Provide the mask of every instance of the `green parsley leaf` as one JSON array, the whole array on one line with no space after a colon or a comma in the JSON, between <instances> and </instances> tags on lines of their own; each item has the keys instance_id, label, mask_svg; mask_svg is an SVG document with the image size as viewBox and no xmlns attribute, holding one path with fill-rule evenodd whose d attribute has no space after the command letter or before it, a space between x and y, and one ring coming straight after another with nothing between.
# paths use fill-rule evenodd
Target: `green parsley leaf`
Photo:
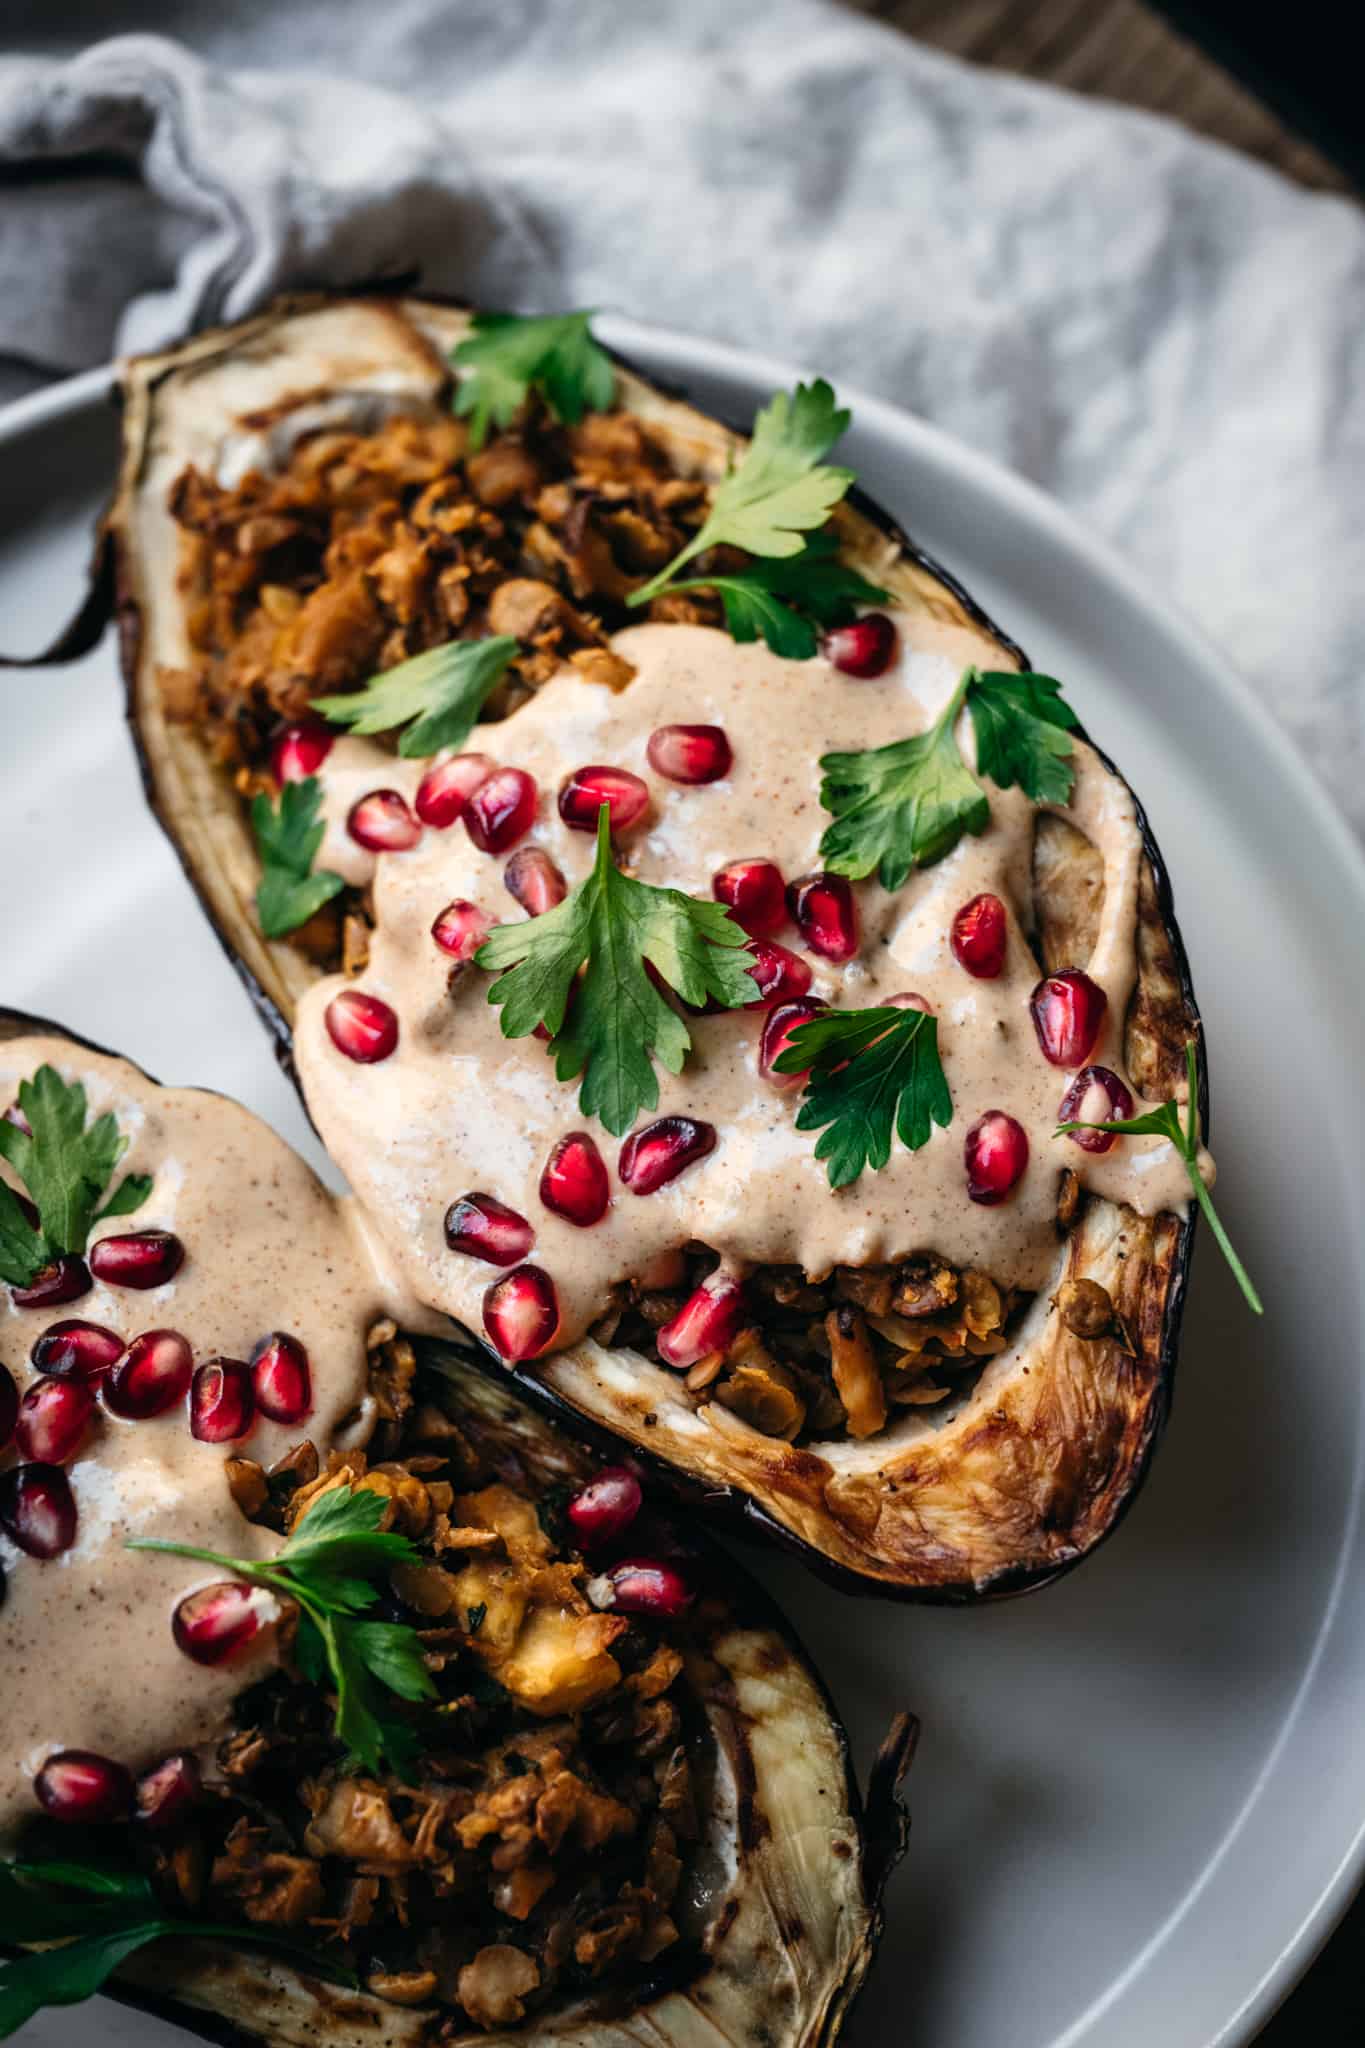
<instances>
[{"instance_id":1,"label":"green parsley leaf","mask_svg":"<svg viewBox=\"0 0 1365 2048\"><path fill-rule=\"evenodd\" d=\"M276 808L265 793L257 794L251 805L251 821L263 870L255 901L262 932L267 939L281 938L301 925L345 886L341 877L330 871L311 872L326 829L319 816L322 787L315 776L284 784Z\"/></svg>"},{"instance_id":2,"label":"green parsley leaf","mask_svg":"<svg viewBox=\"0 0 1365 2048\"><path fill-rule=\"evenodd\" d=\"M109 1111L87 1125L88 1101L81 1083L66 1083L52 1066L45 1064L18 1088L19 1106L30 1128L0 1118L0 1152L20 1178L40 1216L36 1230L26 1217L15 1193L0 1183L0 1277L16 1287L29 1284L43 1267L60 1255L83 1253L93 1224L99 1216L128 1214L145 1200L153 1185L149 1175L127 1176L101 1210L98 1205L128 1144Z\"/></svg>"},{"instance_id":3,"label":"green parsley leaf","mask_svg":"<svg viewBox=\"0 0 1365 2048\"><path fill-rule=\"evenodd\" d=\"M1182 1127L1178 1104L1172 1099L1134 1118L1091 1123L1071 1120L1058 1126L1053 1135L1057 1137L1081 1128L1127 1135L1155 1135L1167 1139L1175 1148L1184 1165L1197 1202L1251 1310L1258 1315L1263 1314L1263 1304L1216 1211L1198 1168L1197 1094L1198 1080L1194 1041L1187 1041L1185 1049L1188 1081L1188 1101L1186 1119Z\"/></svg>"},{"instance_id":4,"label":"green parsley leaf","mask_svg":"<svg viewBox=\"0 0 1365 2048\"><path fill-rule=\"evenodd\" d=\"M1029 672L977 672L968 683L966 698L975 733L978 771L1003 789L1018 785L1033 801L1064 804L1069 800L1074 781L1069 733L1079 724L1075 714L1060 696L1061 685L1051 677Z\"/></svg>"},{"instance_id":5,"label":"green parsley leaf","mask_svg":"<svg viewBox=\"0 0 1365 2048\"><path fill-rule=\"evenodd\" d=\"M184 1923L158 1917L132 1923L125 1921L107 1931L92 1934L55 1949L0 1962L0 2040L9 2039L44 2007L79 2003L100 1991L113 1971L131 1955L163 1935L187 1933Z\"/></svg>"},{"instance_id":6,"label":"green parsley leaf","mask_svg":"<svg viewBox=\"0 0 1365 2048\"><path fill-rule=\"evenodd\" d=\"M824 379L776 395L756 417L751 442L729 473L714 489L706 521L670 564L628 598L630 606L644 605L673 583L684 564L712 546L731 545L759 557L784 558L800 555L805 544L801 536L821 528L854 479L852 470L825 465L823 459L848 426L851 414L837 406L833 389Z\"/></svg>"},{"instance_id":7,"label":"green parsley leaf","mask_svg":"<svg viewBox=\"0 0 1365 2048\"><path fill-rule=\"evenodd\" d=\"M404 1625L383 1621L368 1620L349 1623L348 1630L351 1644L369 1672L390 1691L411 1703L436 1698L436 1689L424 1661L421 1641L415 1630Z\"/></svg>"},{"instance_id":8,"label":"green parsley leaf","mask_svg":"<svg viewBox=\"0 0 1365 2048\"><path fill-rule=\"evenodd\" d=\"M937 1047L937 1019L924 1012L888 1007L866 1009L828 1011L798 1026L774 1066L779 1073L810 1071L796 1123L797 1130L823 1130L814 1155L828 1162L829 1184L836 1189L854 1181L867 1166L878 1171L889 1162L893 1131L911 1152L927 1144L934 1124L946 1129L952 1118L952 1103Z\"/></svg>"},{"instance_id":9,"label":"green parsley leaf","mask_svg":"<svg viewBox=\"0 0 1365 2048\"><path fill-rule=\"evenodd\" d=\"M127 1175L108 1200L96 1212L92 1222L99 1222L133 1213L144 1203L152 1189L153 1179L151 1175Z\"/></svg>"},{"instance_id":10,"label":"green parsley leaf","mask_svg":"<svg viewBox=\"0 0 1365 2048\"><path fill-rule=\"evenodd\" d=\"M434 1699L437 1691L423 1663L420 1639L414 1630L372 1618L378 1595L372 1580L385 1577L396 1563L420 1563L420 1554L407 1537L378 1528L387 1504L371 1489L338 1486L318 1495L279 1552L267 1561L235 1559L198 1547L150 1538L130 1539L128 1548L166 1552L205 1561L296 1603L302 1611L295 1649L300 1671L313 1684L330 1680L336 1695L336 1734L367 1770L377 1772L387 1763L401 1775L410 1775L420 1751L411 1728L385 1710L385 1691L409 1701Z\"/></svg>"},{"instance_id":11,"label":"green parsley leaf","mask_svg":"<svg viewBox=\"0 0 1365 2048\"><path fill-rule=\"evenodd\" d=\"M0 1860L0 1926L6 1939L19 1942L56 1940L67 1934L93 1933L105 1920L143 1917L160 1910L150 1883L139 1871L120 1866L46 1861L17 1863Z\"/></svg>"},{"instance_id":12,"label":"green parsley leaf","mask_svg":"<svg viewBox=\"0 0 1365 2048\"><path fill-rule=\"evenodd\" d=\"M501 971L487 998L502 1008L501 1031L508 1039L528 1035L542 1022L549 1031L559 1080L584 1075L579 1106L618 1137L629 1130L642 1110L658 1105L658 1086L651 1053L672 1073L679 1073L692 1042L687 1026L647 975L646 962L686 1002L700 1007L709 995L730 1008L755 1000L747 935L722 906L638 881L618 871L612 859L608 807L599 808L595 868L555 909L522 923L495 927L475 956L478 966Z\"/></svg>"},{"instance_id":13,"label":"green parsley leaf","mask_svg":"<svg viewBox=\"0 0 1365 2048\"><path fill-rule=\"evenodd\" d=\"M142 1874L99 1864L0 1862L0 1923L6 1939L19 1942L61 1942L65 1945L0 1961L0 2040L10 2038L43 2007L75 2004L97 1993L123 1961L146 1945L161 1938L200 1939L280 1956L303 1971L354 1986L355 1977L320 1953L252 1925L228 1926L168 1916Z\"/></svg>"},{"instance_id":14,"label":"green parsley leaf","mask_svg":"<svg viewBox=\"0 0 1365 2048\"><path fill-rule=\"evenodd\" d=\"M990 821L987 795L962 757L956 737L957 718L965 702L976 736L979 770L1002 788L1018 785L1035 802L1066 803L1075 783L1070 732L1077 722L1054 679L1031 673L982 672L968 667L938 719L926 732L876 749L823 756L821 802L835 818L820 841L827 869L857 879L876 871L885 889L899 889L915 866L929 866L951 851L965 833L981 834Z\"/></svg>"},{"instance_id":15,"label":"green parsley leaf","mask_svg":"<svg viewBox=\"0 0 1365 2048\"><path fill-rule=\"evenodd\" d=\"M18 1197L6 1182L0 1181L0 1278L12 1286L27 1287L51 1260L43 1234L30 1224L21 1207Z\"/></svg>"},{"instance_id":16,"label":"green parsley leaf","mask_svg":"<svg viewBox=\"0 0 1365 2048\"><path fill-rule=\"evenodd\" d=\"M922 734L872 750L823 756L821 802L835 818L822 837L820 850L827 870L858 879L878 870L883 888L899 890L915 865L929 865L948 854L965 832L980 834L989 823L988 798L961 758L954 731L965 687L965 678L936 722Z\"/></svg>"},{"instance_id":17,"label":"green parsley leaf","mask_svg":"<svg viewBox=\"0 0 1365 2048\"><path fill-rule=\"evenodd\" d=\"M458 416L472 416L470 445L476 451L483 446L490 423L502 429L510 425L532 389L538 390L559 420L575 425L586 411L608 410L615 398L616 374L610 358L590 334L591 309L559 315L530 317L486 312L474 316L471 334L454 348L451 359L460 374L453 407Z\"/></svg>"},{"instance_id":18,"label":"green parsley leaf","mask_svg":"<svg viewBox=\"0 0 1365 2048\"><path fill-rule=\"evenodd\" d=\"M800 554L780 560L758 560L739 572L686 580L671 586L675 590L713 590L722 598L728 631L737 642L752 642L760 636L775 653L787 659L812 659L818 648L817 626L833 626L852 618L856 604L885 602L889 593L871 584L840 560L835 536L823 531L814 535Z\"/></svg>"},{"instance_id":19,"label":"green parsley leaf","mask_svg":"<svg viewBox=\"0 0 1365 2048\"><path fill-rule=\"evenodd\" d=\"M273 1562L276 1567L286 1565L295 1573L335 1576L357 1569L380 1573L396 1562L413 1560L412 1546L406 1537L380 1528L387 1506L386 1498L371 1488L335 1486L318 1494Z\"/></svg>"},{"instance_id":20,"label":"green parsley leaf","mask_svg":"<svg viewBox=\"0 0 1365 2048\"><path fill-rule=\"evenodd\" d=\"M332 722L348 726L361 737L409 726L398 742L398 753L405 758L427 758L442 749L462 747L490 695L502 678L518 644L514 638L504 635L480 640L459 640L424 652L371 679L359 692L317 699L312 707Z\"/></svg>"}]
</instances>

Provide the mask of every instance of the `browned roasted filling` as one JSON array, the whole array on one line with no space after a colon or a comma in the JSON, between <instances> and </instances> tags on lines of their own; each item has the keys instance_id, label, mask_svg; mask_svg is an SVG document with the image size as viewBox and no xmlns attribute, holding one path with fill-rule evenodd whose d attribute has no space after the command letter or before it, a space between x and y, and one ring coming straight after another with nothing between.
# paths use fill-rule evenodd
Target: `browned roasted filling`
<instances>
[{"instance_id":1,"label":"browned roasted filling","mask_svg":"<svg viewBox=\"0 0 1365 2048\"><path fill-rule=\"evenodd\" d=\"M457 636L512 634L523 646L486 715L503 717L567 660L610 687L623 687L633 671L606 647L608 633L627 621L624 598L679 551L704 516L705 485L681 476L646 427L627 413L594 414L565 429L534 408L519 431L495 434L479 453L468 453L468 425L450 416L396 416L372 434L324 430L300 440L286 468L271 475L253 472L229 489L191 467L175 482L169 503L185 537L180 576L196 663L189 674L167 680L174 711L208 729L218 758L233 767L260 768L279 720L299 717L315 696L358 688L379 671ZM657 600L649 616L718 622L720 609L709 599L682 594Z\"/></svg>"},{"instance_id":2,"label":"browned roasted filling","mask_svg":"<svg viewBox=\"0 0 1365 2048\"><path fill-rule=\"evenodd\" d=\"M157 1856L159 1881L187 1907L294 1931L350 1965L373 1993L401 2005L449 2008L431 2040L454 2038L468 2026L509 2027L572 1995L630 1986L661 1959L689 1955L672 1913L698 1826L693 1772L706 1727L678 1682L688 1655L699 1669L688 1623L637 1622L594 1610L584 1590L589 1568L564 1538L561 1500L535 1495L508 1445L486 1455L431 1397L415 1398L412 1347L381 1330L373 1361L381 1421L372 1453L335 1453L323 1464L305 1442L269 1473L243 1457L228 1464L234 1495L250 1518L283 1531L322 1489L342 1484L376 1489L390 1502L386 1522L420 1546L422 1565L395 1569L388 1591L392 1617L419 1628L441 1704L401 1709L422 1737L416 1781L354 1774L335 1738L331 1700L286 1667L241 1696L217 1759L221 1779L189 1830Z\"/></svg>"},{"instance_id":3,"label":"browned roasted filling","mask_svg":"<svg viewBox=\"0 0 1365 2048\"><path fill-rule=\"evenodd\" d=\"M901 1408L934 1406L948 1399L985 1360L1000 1351L1026 1297L1001 1289L983 1272L958 1270L932 1255L891 1266L838 1267L823 1281L814 1284L796 1267L763 1267L749 1274L745 1290L755 1314L726 1347L705 1355L686 1372L682 1384L697 1401L718 1401L762 1433L787 1441L845 1433L858 1439L878 1434ZM657 1356L655 1338L716 1264L715 1254L694 1246L676 1255L664 1286L656 1266L649 1288L633 1282L620 1289L591 1334L601 1343L629 1346Z\"/></svg>"}]
</instances>

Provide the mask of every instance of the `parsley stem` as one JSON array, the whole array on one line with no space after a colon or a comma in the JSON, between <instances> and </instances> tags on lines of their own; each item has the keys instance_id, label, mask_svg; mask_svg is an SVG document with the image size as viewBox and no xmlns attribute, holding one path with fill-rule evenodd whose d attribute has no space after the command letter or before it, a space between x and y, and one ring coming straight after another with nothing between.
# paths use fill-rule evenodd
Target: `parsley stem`
<instances>
[{"instance_id":1,"label":"parsley stem","mask_svg":"<svg viewBox=\"0 0 1365 2048\"><path fill-rule=\"evenodd\" d=\"M933 738L937 740L955 724L964 704L968 688L979 672L970 666L964 670L952 695L932 729Z\"/></svg>"},{"instance_id":2,"label":"parsley stem","mask_svg":"<svg viewBox=\"0 0 1365 2048\"><path fill-rule=\"evenodd\" d=\"M704 525L674 558L647 583L628 595L626 602L629 607L637 607L650 601L673 583L679 570L711 543Z\"/></svg>"},{"instance_id":3,"label":"parsley stem","mask_svg":"<svg viewBox=\"0 0 1365 2048\"><path fill-rule=\"evenodd\" d=\"M1164 1137L1180 1156L1197 1202L1249 1307L1258 1315L1264 1314L1263 1304L1220 1220L1198 1169L1198 1078L1194 1040L1186 1040L1185 1050L1188 1085L1187 1113L1183 1127L1178 1104L1173 1098L1139 1117L1093 1122L1073 1120L1058 1126L1055 1137L1083 1129L1108 1132L1118 1135L1152 1135Z\"/></svg>"},{"instance_id":4,"label":"parsley stem","mask_svg":"<svg viewBox=\"0 0 1365 2048\"><path fill-rule=\"evenodd\" d=\"M215 1565L247 1579L257 1579L267 1584L268 1564L257 1564L232 1558L205 1548L160 1539L142 1538L129 1538L124 1545L127 1549L152 1551L181 1556Z\"/></svg>"},{"instance_id":5,"label":"parsley stem","mask_svg":"<svg viewBox=\"0 0 1365 2048\"><path fill-rule=\"evenodd\" d=\"M1248 1304L1254 1313L1261 1316L1264 1312L1262 1302L1231 1242L1214 1206L1210 1195L1199 1173L1196 1159L1189 1155L1182 1155L1199 1206Z\"/></svg>"}]
</instances>

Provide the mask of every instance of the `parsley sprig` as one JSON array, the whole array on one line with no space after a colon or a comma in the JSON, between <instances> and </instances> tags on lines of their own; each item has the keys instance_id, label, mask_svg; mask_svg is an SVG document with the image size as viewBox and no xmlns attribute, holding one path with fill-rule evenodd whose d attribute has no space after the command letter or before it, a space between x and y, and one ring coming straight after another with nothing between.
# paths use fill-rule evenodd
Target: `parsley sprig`
<instances>
[{"instance_id":1,"label":"parsley sprig","mask_svg":"<svg viewBox=\"0 0 1365 2048\"><path fill-rule=\"evenodd\" d=\"M329 870L313 871L312 866L326 829L319 815L322 786L315 776L284 784L276 806L263 791L252 800L251 820L263 871L255 899L262 932L267 939L279 939L303 924L344 887L343 878Z\"/></svg>"},{"instance_id":2,"label":"parsley sprig","mask_svg":"<svg viewBox=\"0 0 1365 2048\"><path fill-rule=\"evenodd\" d=\"M101 1207L100 1202L129 1143L108 1111L87 1126L88 1104L83 1085L65 1082L52 1066L45 1064L18 1088L18 1106L29 1128L0 1117L0 1153L21 1180L39 1216L35 1225L12 1187L0 1180L0 1278L14 1286L28 1286L55 1258L83 1252L94 1223L133 1212L146 1200L153 1184L149 1175L127 1175Z\"/></svg>"},{"instance_id":3,"label":"parsley sprig","mask_svg":"<svg viewBox=\"0 0 1365 2048\"><path fill-rule=\"evenodd\" d=\"M516 639L503 635L485 639L454 641L412 657L371 679L360 691L315 700L312 708L333 723L349 726L357 736L369 736L406 727L398 743L398 753L405 758L426 758L445 748L461 748L518 648Z\"/></svg>"},{"instance_id":4,"label":"parsley sprig","mask_svg":"<svg viewBox=\"0 0 1365 2048\"><path fill-rule=\"evenodd\" d=\"M1175 1148L1184 1165L1197 1202L1250 1308L1258 1315L1263 1313L1263 1304L1218 1215L1198 1168L1199 1138L1197 1124L1198 1080L1194 1042L1187 1041L1185 1051L1188 1080L1188 1101L1183 1126L1178 1103L1170 1099L1153 1110L1132 1118L1094 1123L1071 1121L1059 1125L1054 1135L1059 1136L1082 1128L1124 1135L1154 1135L1166 1138Z\"/></svg>"},{"instance_id":5,"label":"parsley sprig","mask_svg":"<svg viewBox=\"0 0 1365 2048\"><path fill-rule=\"evenodd\" d=\"M373 1489L331 1487L318 1495L275 1557L266 1561L236 1559L205 1549L152 1538L129 1539L128 1548L158 1551L201 1560L296 1603L302 1612L294 1652L303 1677L315 1683L331 1682L336 1695L336 1733L366 1770L378 1771L385 1761L402 1776L410 1775L420 1749L409 1724L388 1710L385 1692L416 1703L434 1699L437 1692L424 1663L420 1638L412 1628L372 1618L378 1595L372 1580L397 1564L421 1562L417 1549L406 1537L378 1528L387 1504Z\"/></svg>"},{"instance_id":6,"label":"parsley sprig","mask_svg":"<svg viewBox=\"0 0 1365 2048\"><path fill-rule=\"evenodd\" d=\"M559 315L526 317L502 313L480 313L473 318L470 335L453 349L451 360L461 375L455 392L454 409L459 416L471 416L470 446L476 451L484 445L490 423L502 429L510 425L533 388L540 393L559 420L575 425L586 411L606 410L614 400L616 379L612 361L590 333L591 309Z\"/></svg>"},{"instance_id":7,"label":"parsley sprig","mask_svg":"<svg viewBox=\"0 0 1365 2048\"><path fill-rule=\"evenodd\" d=\"M711 996L728 1008L756 1000L747 935L721 905L640 881L617 870L612 857L608 807L600 808L594 868L556 908L528 921L495 927L475 957L479 967L501 971L487 998L501 1008L501 1033L515 1039L546 1026L559 1080L583 1076L579 1105L617 1137L628 1131L642 1110L658 1105L658 1084L651 1054L671 1073L679 1073L692 1042L687 1026L650 978L647 965L685 1002L699 1007Z\"/></svg>"},{"instance_id":8,"label":"parsley sprig","mask_svg":"<svg viewBox=\"0 0 1365 2048\"><path fill-rule=\"evenodd\" d=\"M782 1074L811 1070L795 1125L798 1130L822 1130L814 1156L828 1162L829 1185L836 1189L857 1179L865 1168L880 1170L889 1162L893 1132L911 1152L927 1144L935 1124L945 1129L952 1119L952 1101L939 1056L936 1018L921 1011L879 1006L865 1009L828 1011L798 1026L773 1066Z\"/></svg>"},{"instance_id":9,"label":"parsley sprig","mask_svg":"<svg viewBox=\"0 0 1365 2048\"><path fill-rule=\"evenodd\" d=\"M822 527L853 481L853 471L825 464L824 458L848 426L851 413L838 407L830 384L820 378L789 393L779 391L757 416L749 446L714 491L704 524L671 562L627 599L630 606L642 606L676 583L680 569L709 548L725 545L774 561L802 557L807 547L805 536ZM741 605L754 605L757 583L746 583ZM806 564L826 576L821 555Z\"/></svg>"},{"instance_id":10,"label":"parsley sprig","mask_svg":"<svg viewBox=\"0 0 1365 2048\"><path fill-rule=\"evenodd\" d=\"M936 722L925 733L872 750L823 756L821 801L835 819L822 836L821 849L826 868L856 880L877 871L887 890L899 889L915 866L928 866L948 854L965 833L980 834L990 821L986 792L962 757L954 728L965 702L974 727L979 772L1003 789L1017 784L1034 802L1067 803L1074 783L1071 732L1078 722L1053 678L1030 672L985 672L968 667Z\"/></svg>"},{"instance_id":11,"label":"parsley sprig","mask_svg":"<svg viewBox=\"0 0 1365 2048\"><path fill-rule=\"evenodd\" d=\"M326 1957L259 1926L219 1924L169 1915L146 1876L131 1868L71 1861L0 1861L0 1928L6 1941L23 1944L60 1942L61 1946L0 1960L0 2041L9 2039L44 2007L77 2004L101 1990L112 1972L137 1951L162 1937L210 1941L274 1955L313 1975L354 1987L355 1976Z\"/></svg>"},{"instance_id":12,"label":"parsley sprig","mask_svg":"<svg viewBox=\"0 0 1365 2048\"><path fill-rule=\"evenodd\" d=\"M837 541L831 533L816 532L800 553L780 560L755 560L742 570L679 581L668 587L676 591L711 590L721 596L730 637L741 643L762 638L776 655L802 661L813 657L819 645L818 628L839 625L852 617L857 604L874 604L887 600L887 592L869 582L839 559Z\"/></svg>"}]
</instances>

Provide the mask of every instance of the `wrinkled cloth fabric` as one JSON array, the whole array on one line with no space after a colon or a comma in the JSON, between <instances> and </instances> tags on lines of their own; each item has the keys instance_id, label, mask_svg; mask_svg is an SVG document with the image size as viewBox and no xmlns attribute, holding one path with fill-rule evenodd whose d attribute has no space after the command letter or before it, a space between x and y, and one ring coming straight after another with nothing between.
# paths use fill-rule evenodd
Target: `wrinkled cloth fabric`
<instances>
[{"instance_id":1,"label":"wrinkled cloth fabric","mask_svg":"<svg viewBox=\"0 0 1365 2048\"><path fill-rule=\"evenodd\" d=\"M287 10L255 0L162 0L157 23L179 37L128 34L80 47L111 15L67 0L21 0L7 11L8 44L32 52L0 61L0 394L253 310L278 289L409 274L480 303L535 311L589 303L780 354L905 405L1022 472L1119 546L1157 589L1205 627L1291 730L1356 825L1365 832L1365 491L1365 214L1355 202L1311 193L1173 124L959 64L822 0L558 0L293 0Z\"/></svg>"}]
</instances>

